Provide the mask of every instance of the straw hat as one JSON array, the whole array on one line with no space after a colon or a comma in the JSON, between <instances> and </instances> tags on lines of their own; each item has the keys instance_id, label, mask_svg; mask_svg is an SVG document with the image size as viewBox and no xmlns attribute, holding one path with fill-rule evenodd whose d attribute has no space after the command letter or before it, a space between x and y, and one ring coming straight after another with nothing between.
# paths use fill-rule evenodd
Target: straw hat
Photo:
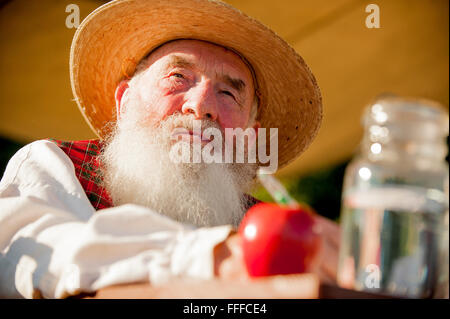
<instances>
[{"instance_id":1,"label":"straw hat","mask_svg":"<svg viewBox=\"0 0 450 319\"><path fill-rule=\"evenodd\" d=\"M322 117L322 104L320 91L313 75L301 57L283 40L272 31L260 23L227 4L214 0L117 0L108 3L98 8L87 17L78 28L73 39L70 56L70 75L72 88L77 104L93 131L102 139L107 133L105 125L115 119L115 106L114 93L117 85L127 75L132 75L138 62L150 52L164 43L176 39L194 39L212 42L234 50L246 59L253 69L260 102L258 112L258 119L265 128L278 128L278 167L281 168L299 156L310 144L318 132Z\"/></svg>"}]
</instances>

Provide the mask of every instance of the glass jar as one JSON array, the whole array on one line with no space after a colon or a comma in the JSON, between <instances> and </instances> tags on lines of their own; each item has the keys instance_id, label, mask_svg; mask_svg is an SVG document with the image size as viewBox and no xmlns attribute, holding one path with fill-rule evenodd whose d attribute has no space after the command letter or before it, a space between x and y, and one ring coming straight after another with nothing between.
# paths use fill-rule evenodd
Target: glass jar
<instances>
[{"instance_id":1,"label":"glass jar","mask_svg":"<svg viewBox=\"0 0 450 319\"><path fill-rule=\"evenodd\" d=\"M385 97L377 100L366 108L362 121L365 129L359 152L347 167L344 180L341 217L342 234L337 279L340 286L347 288L404 297L420 298L448 296L448 263L449 221L448 198L449 178L448 165L445 159L447 152L446 138L449 130L448 115L439 104L427 100L392 97Z\"/></svg>"}]
</instances>

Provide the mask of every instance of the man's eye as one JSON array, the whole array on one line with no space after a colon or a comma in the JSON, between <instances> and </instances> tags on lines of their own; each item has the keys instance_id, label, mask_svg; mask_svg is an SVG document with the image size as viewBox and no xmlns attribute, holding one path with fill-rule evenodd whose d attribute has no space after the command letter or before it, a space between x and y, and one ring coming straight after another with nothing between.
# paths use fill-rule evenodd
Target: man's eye
<instances>
[{"instance_id":1,"label":"man's eye","mask_svg":"<svg viewBox=\"0 0 450 319\"><path fill-rule=\"evenodd\" d=\"M184 78L184 76L180 73L175 73L171 75L171 76L179 78Z\"/></svg>"},{"instance_id":2,"label":"man's eye","mask_svg":"<svg viewBox=\"0 0 450 319\"><path fill-rule=\"evenodd\" d=\"M230 91L222 90L221 93L223 93L223 94L231 96L234 100L235 97L234 96Z\"/></svg>"}]
</instances>

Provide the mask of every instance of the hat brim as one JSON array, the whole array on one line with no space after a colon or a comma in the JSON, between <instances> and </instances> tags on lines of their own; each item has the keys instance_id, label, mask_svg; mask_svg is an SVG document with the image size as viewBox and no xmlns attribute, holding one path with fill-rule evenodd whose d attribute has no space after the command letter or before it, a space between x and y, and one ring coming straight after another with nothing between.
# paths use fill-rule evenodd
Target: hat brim
<instances>
[{"instance_id":1,"label":"hat brim","mask_svg":"<svg viewBox=\"0 0 450 319\"><path fill-rule=\"evenodd\" d=\"M234 50L246 59L252 67L255 74L260 100L258 119L264 128L278 128L278 168L283 167L299 156L310 144L318 132L322 118L322 102L319 88L313 75L304 61L293 48L267 27L230 6L219 1L203 0L179 0L175 1L159 0L119 0L110 2L98 8L89 15L77 29L72 43L70 57L70 76L73 93L80 109L93 131L102 139L107 133L107 124L115 119L115 108L114 93L118 84L125 76L133 74L137 62L154 49L167 42L177 39L194 39L212 42Z\"/></svg>"}]
</instances>

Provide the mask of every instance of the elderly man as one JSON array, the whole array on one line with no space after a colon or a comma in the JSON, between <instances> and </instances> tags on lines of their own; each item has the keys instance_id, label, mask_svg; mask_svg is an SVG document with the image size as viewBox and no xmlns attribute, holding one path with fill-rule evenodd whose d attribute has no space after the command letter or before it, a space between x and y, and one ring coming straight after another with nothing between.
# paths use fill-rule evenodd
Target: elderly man
<instances>
[{"instance_id":1,"label":"elderly man","mask_svg":"<svg viewBox=\"0 0 450 319\"><path fill-rule=\"evenodd\" d=\"M185 141L191 151L198 142L202 147L213 141L194 131L195 122L200 121L202 129L213 128L222 133L229 129L278 128L278 161L281 167L294 159L308 146L316 134L321 120L321 97L314 78L305 64L292 48L264 26L222 2L199 0L164 1L151 0L118 1L105 4L87 17L75 35L71 53L71 82L78 105L100 140L66 142L53 140L34 142L24 147L11 159L0 185L0 247L0 295L4 297L32 297L61 298L87 292L113 292L112 296L175 297L173 286L179 292L188 286L181 279L192 278L203 279L224 278L229 281L210 282L208 287L221 287L224 296L253 297L314 297L317 293L307 276L299 281L301 291L289 288L277 292L273 280L247 282L247 294L227 294L224 288L229 282L247 281L238 235L234 231L246 210L257 201L247 194L256 175L257 163L176 163L170 153L179 140ZM334 280L338 231L333 223L317 217L326 234L322 264L316 271L322 280ZM257 143L251 138L245 147L245 155ZM126 288L119 286L110 291L106 287L140 282ZM151 292L152 287L159 287L159 293ZM208 297L200 293L191 297Z\"/></svg>"}]
</instances>

